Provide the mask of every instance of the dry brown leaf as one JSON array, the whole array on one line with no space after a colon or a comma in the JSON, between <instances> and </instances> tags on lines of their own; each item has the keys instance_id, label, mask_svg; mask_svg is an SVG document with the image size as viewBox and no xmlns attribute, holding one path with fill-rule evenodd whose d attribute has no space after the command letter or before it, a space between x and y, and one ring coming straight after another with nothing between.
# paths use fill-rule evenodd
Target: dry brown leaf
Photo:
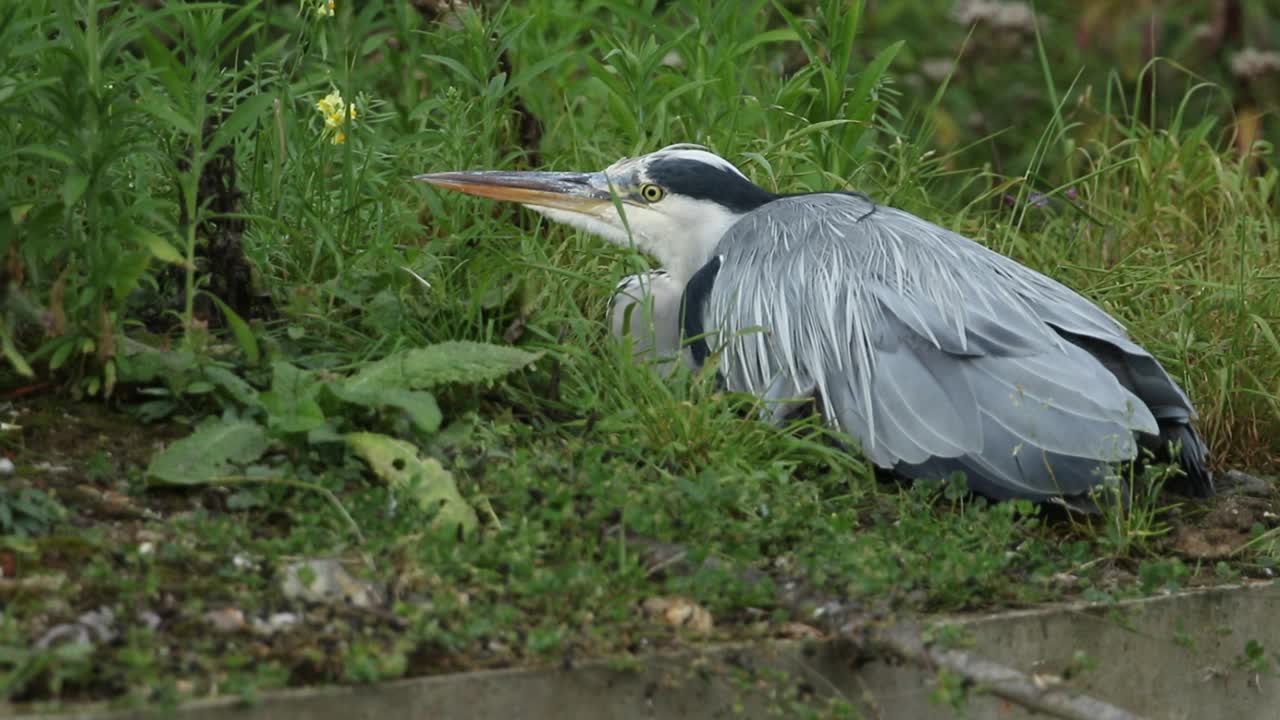
<instances>
[{"instance_id":1,"label":"dry brown leaf","mask_svg":"<svg viewBox=\"0 0 1280 720\"><path fill-rule=\"evenodd\" d=\"M245 616L241 610L234 608L224 608L217 610L212 610L204 614L205 621L217 631L226 633L237 632L246 627Z\"/></svg>"},{"instance_id":2,"label":"dry brown leaf","mask_svg":"<svg viewBox=\"0 0 1280 720\"><path fill-rule=\"evenodd\" d=\"M784 638L796 640L822 640L825 636L822 631L810 625L797 622L785 622L779 628L779 634Z\"/></svg>"},{"instance_id":3,"label":"dry brown leaf","mask_svg":"<svg viewBox=\"0 0 1280 720\"><path fill-rule=\"evenodd\" d=\"M645 600L642 606L647 615L673 627L686 629L696 634L704 635L710 633L714 625L713 618L707 610L688 598L677 596L654 596Z\"/></svg>"}]
</instances>

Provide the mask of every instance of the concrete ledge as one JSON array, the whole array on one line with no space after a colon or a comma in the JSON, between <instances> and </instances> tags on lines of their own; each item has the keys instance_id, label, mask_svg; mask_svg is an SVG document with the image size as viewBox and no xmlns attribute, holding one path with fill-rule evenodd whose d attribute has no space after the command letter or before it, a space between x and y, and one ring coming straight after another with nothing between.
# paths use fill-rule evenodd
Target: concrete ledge
<instances>
[{"instance_id":1,"label":"concrete ledge","mask_svg":"<svg viewBox=\"0 0 1280 720\"><path fill-rule=\"evenodd\" d=\"M855 666L838 644L775 643L716 647L670 656L652 656L620 669L604 660L571 669L518 669L410 679L370 687L332 687L272 692L250 708L231 698L192 702L177 713L182 720L371 720L378 718L581 720L697 719L786 717L770 711L776 694L794 691L819 697L839 695L855 703L868 717L896 720L951 717L951 710L930 702L932 674L913 668L874 662ZM976 654L1026 671L1056 676L1071 666L1078 651L1092 660L1097 667L1076 677L1075 687L1134 712L1158 719L1227 718L1234 720L1280 717L1280 675L1258 675L1237 665L1250 639L1263 645L1269 657L1280 651L1280 585L1267 583L1215 588L1108 605L1072 604L985 615L938 617L936 621L963 626ZM995 699L975 695L966 705L966 717L1011 720L1030 716ZM104 720L137 716L88 708L40 718Z\"/></svg>"}]
</instances>

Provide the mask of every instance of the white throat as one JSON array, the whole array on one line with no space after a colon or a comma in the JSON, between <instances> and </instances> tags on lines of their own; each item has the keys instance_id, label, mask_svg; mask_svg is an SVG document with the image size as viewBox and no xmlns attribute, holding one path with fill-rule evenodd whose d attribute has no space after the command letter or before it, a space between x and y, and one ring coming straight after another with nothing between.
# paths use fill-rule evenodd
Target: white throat
<instances>
[{"instance_id":1,"label":"white throat","mask_svg":"<svg viewBox=\"0 0 1280 720\"><path fill-rule=\"evenodd\" d=\"M683 284L712 257L721 238L742 216L714 202L677 195L671 195L650 206L624 205L625 224L612 204L603 204L590 214L562 209L532 205L525 206L552 220L590 233L622 247L633 247L653 256L670 275L673 281Z\"/></svg>"}]
</instances>

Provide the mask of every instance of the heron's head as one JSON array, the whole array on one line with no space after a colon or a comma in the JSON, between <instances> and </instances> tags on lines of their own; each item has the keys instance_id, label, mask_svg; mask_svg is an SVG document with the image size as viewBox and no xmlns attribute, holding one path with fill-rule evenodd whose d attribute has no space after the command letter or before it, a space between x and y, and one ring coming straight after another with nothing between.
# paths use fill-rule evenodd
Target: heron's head
<instances>
[{"instance_id":1,"label":"heron's head","mask_svg":"<svg viewBox=\"0 0 1280 720\"><path fill-rule=\"evenodd\" d=\"M598 172L475 171L426 174L415 179L441 187L483 197L517 202L550 218L597 235L618 245L634 246L653 255L674 276L685 280L709 259L719 239L741 216L778 197L752 183L733 164L700 146L680 143L640 157L623 159Z\"/></svg>"}]
</instances>

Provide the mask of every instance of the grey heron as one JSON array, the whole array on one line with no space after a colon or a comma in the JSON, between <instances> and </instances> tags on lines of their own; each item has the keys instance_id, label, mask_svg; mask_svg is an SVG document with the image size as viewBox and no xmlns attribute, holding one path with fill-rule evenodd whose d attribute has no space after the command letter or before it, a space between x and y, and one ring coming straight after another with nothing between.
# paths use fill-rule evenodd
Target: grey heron
<instances>
[{"instance_id":1,"label":"grey heron","mask_svg":"<svg viewBox=\"0 0 1280 720\"><path fill-rule=\"evenodd\" d=\"M611 305L613 333L630 334L640 350L670 361L680 355L695 368L717 354L717 370L727 389L759 396L776 420L784 419L796 400L815 400L828 423L857 440L865 456L876 465L915 479L940 479L962 471L973 491L999 499L1045 500L1079 496L1114 480L1116 465L1137 459L1143 447L1182 466L1184 490L1200 497L1214 493L1205 443L1192 424L1198 417L1186 394L1152 355L1133 341L1122 325L1093 303L1054 280L955 232L852 192L774 193L757 186L730 162L699 145L678 144L592 172L474 171L425 174L415 178L438 187L523 205L551 219L653 255L663 269L624 279ZM622 319L639 307L646 314L628 329Z\"/></svg>"}]
</instances>

